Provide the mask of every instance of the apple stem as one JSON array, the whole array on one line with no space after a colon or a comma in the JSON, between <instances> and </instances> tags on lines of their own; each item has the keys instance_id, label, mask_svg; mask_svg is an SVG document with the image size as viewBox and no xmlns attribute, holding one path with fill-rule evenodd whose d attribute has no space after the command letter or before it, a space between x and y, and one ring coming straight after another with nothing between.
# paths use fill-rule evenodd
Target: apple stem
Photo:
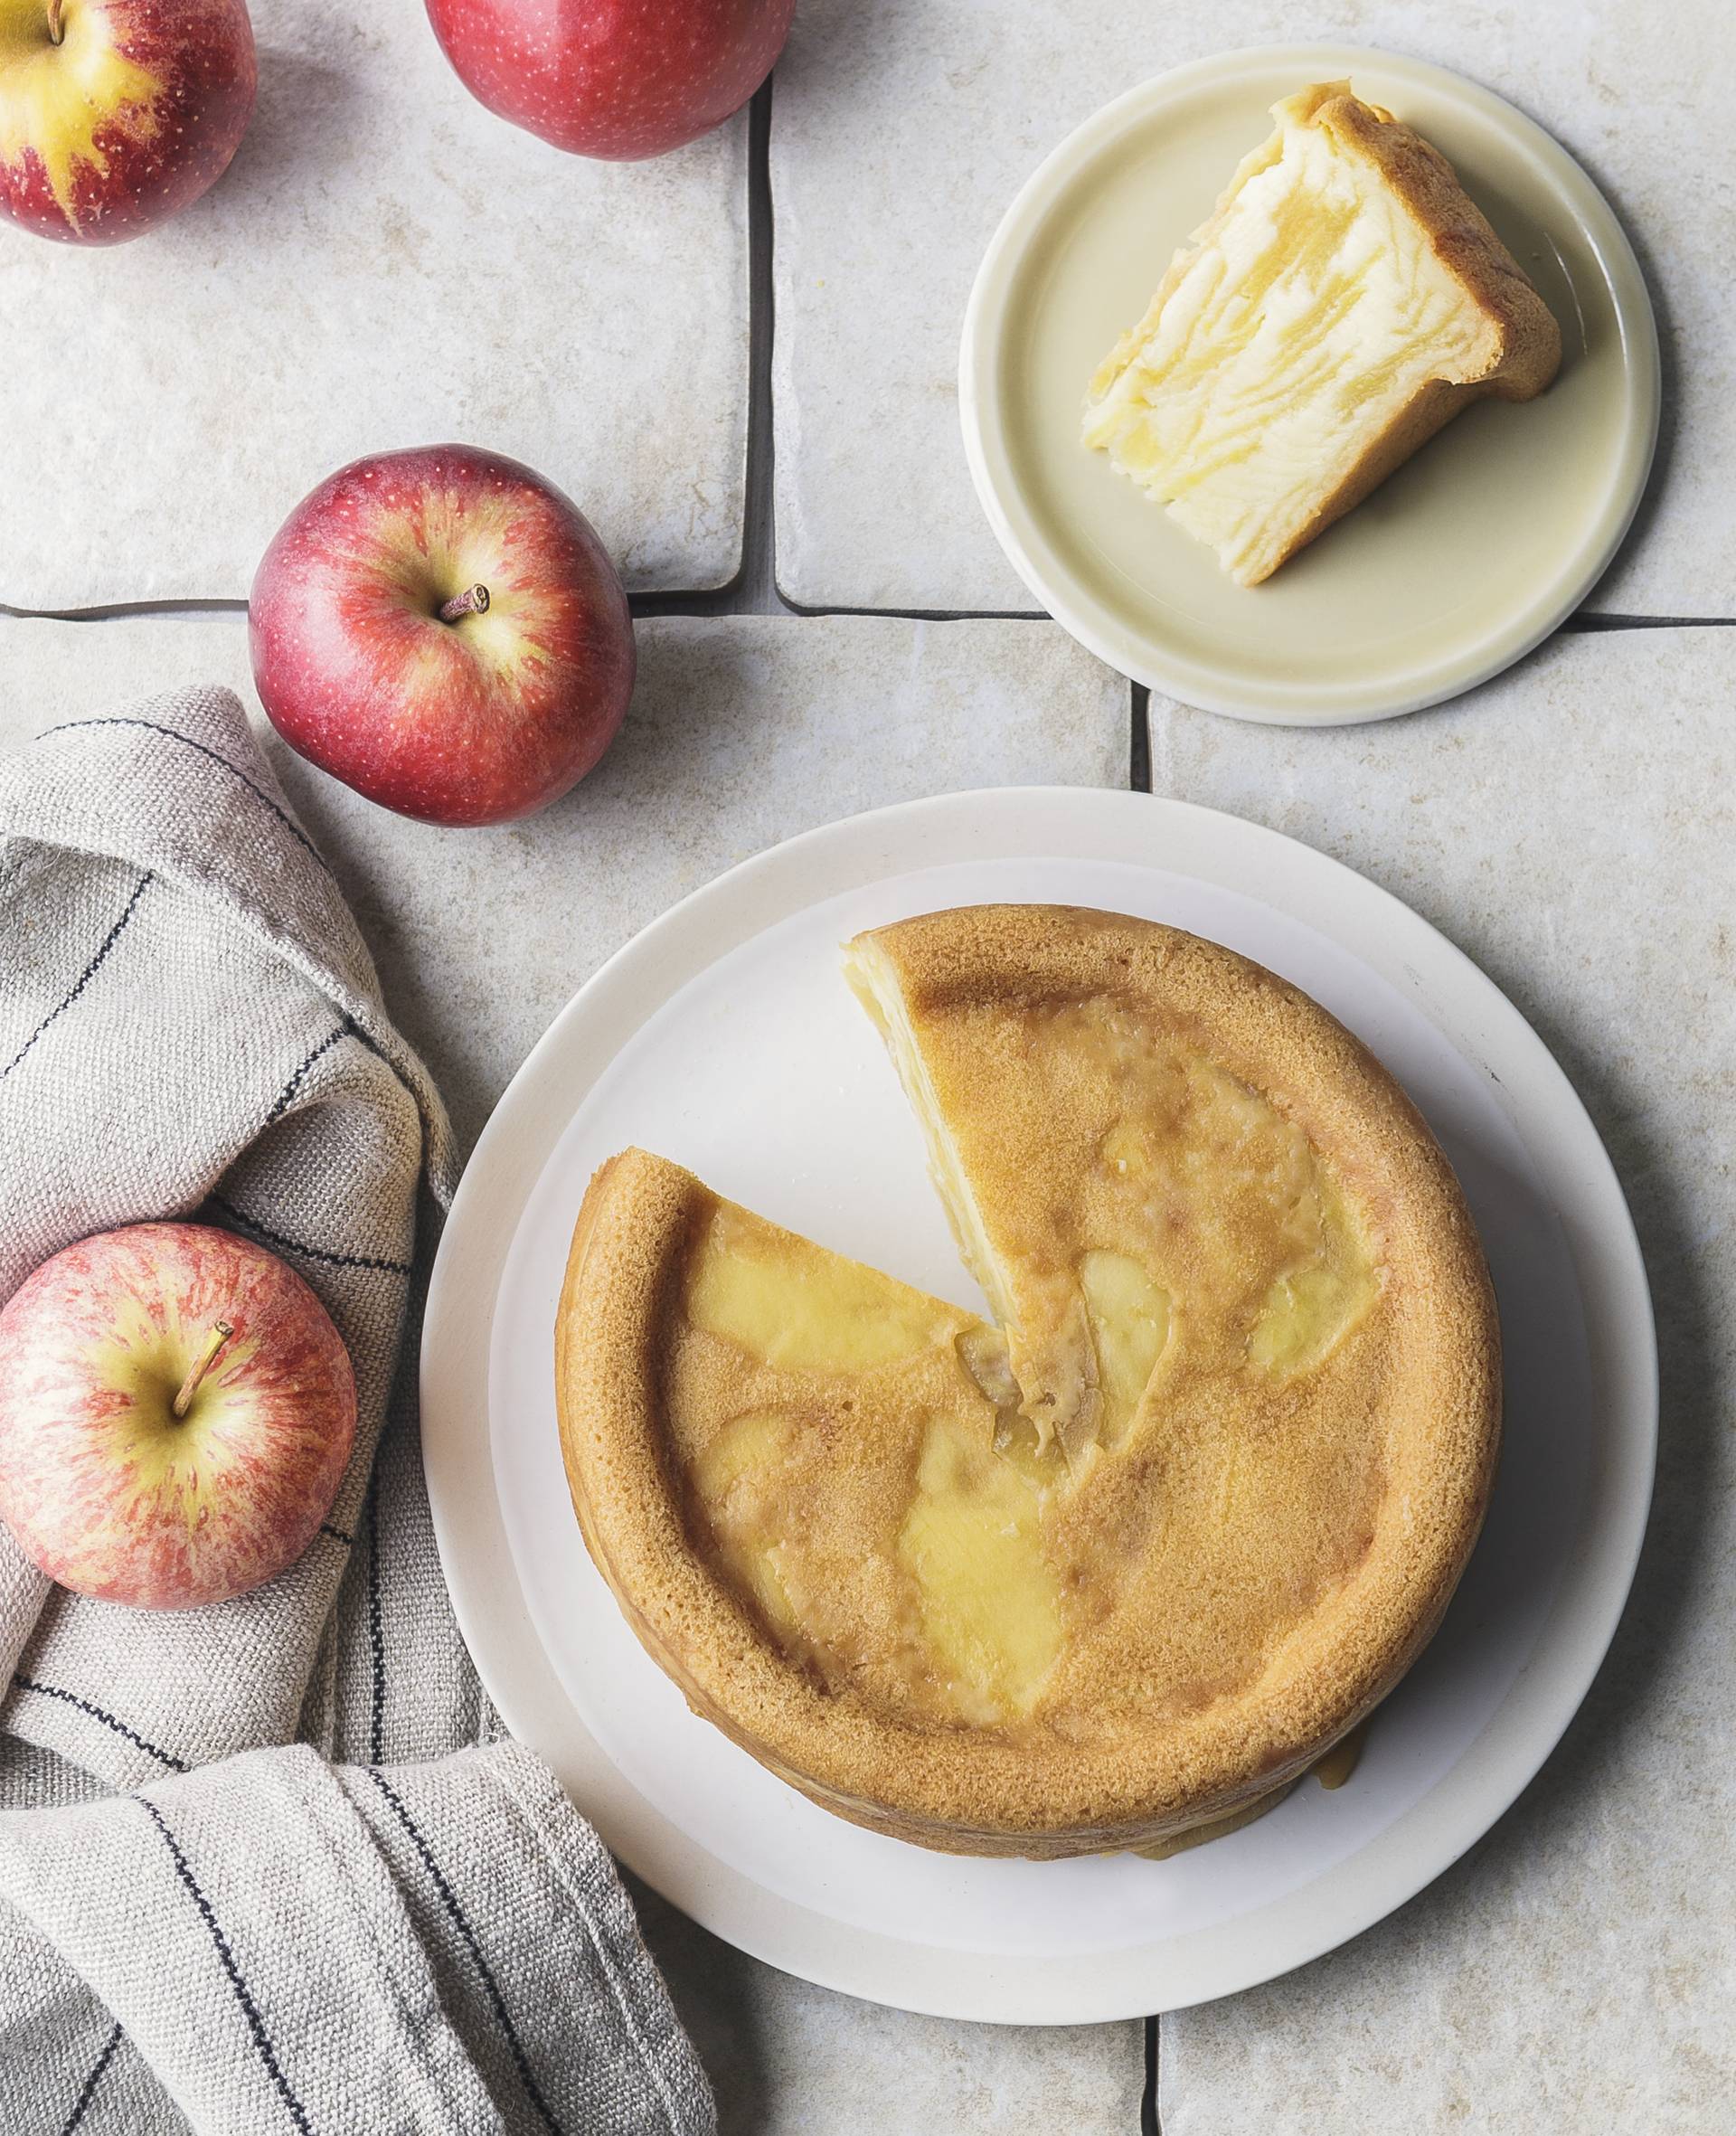
<instances>
[{"instance_id":1,"label":"apple stem","mask_svg":"<svg viewBox=\"0 0 1736 2136\"><path fill-rule=\"evenodd\" d=\"M184 1419L194 1395L222 1350L233 1337L234 1329L229 1322L219 1320L214 1326L202 1354L188 1371L174 1400L172 1408L174 1418Z\"/></svg>"},{"instance_id":2,"label":"apple stem","mask_svg":"<svg viewBox=\"0 0 1736 2136\"><path fill-rule=\"evenodd\" d=\"M63 0L47 0L47 22L51 42L58 47L62 42L64 34L62 18Z\"/></svg>"},{"instance_id":3,"label":"apple stem","mask_svg":"<svg viewBox=\"0 0 1736 2136\"><path fill-rule=\"evenodd\" d=\"M479 582L445 602L438 612L440 620L454 624L467 615L487 613L491 604L491 598L487 585Z\"/></svg>"}]
</instances>

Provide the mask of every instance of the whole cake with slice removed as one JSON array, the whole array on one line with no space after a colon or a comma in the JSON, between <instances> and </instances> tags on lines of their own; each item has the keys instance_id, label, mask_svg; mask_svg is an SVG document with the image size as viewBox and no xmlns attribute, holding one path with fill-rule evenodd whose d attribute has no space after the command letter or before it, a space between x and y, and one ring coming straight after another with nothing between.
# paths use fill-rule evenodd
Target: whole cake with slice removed
<instances>
[{"instance_id":1,"label":"whole cake with slice removed","mask_svg":"<svg viewBox=\"0 0 1736 2136\"><path fill-rule=\"evenodd\" d=\"M601 1167L580 1212L557 1327L557 1390L564 1459L584 1539L637 1636L703 1715L821 1805L876 1829L948 1851L1053 1857L1120 1848L1156 1850L1247 1820L1349 1733L1395 1683L1438 1624L1481 1524L1499 1437L1498 1330L1483 1258L1451 1170L1403 1093L1364 1049L1305 995L1227 950L1155 923L1066 908L1005 905L935 913L864 935L846 950L846 973L879 1023L927 1135L936 1180L995 1321L935 1300L723 1201L678 1166L634 1149Z\"/></svg>"},{"instance_id":2,"label":"whole cake with slice removed","mask_svg":"<svg viewBox=\"0 0 1736 2136\"><path fill-rule=\"evenodd\" d=\"M1524 402L1548 386L1561 363L1561 330L1543 300L1464 190L1448 160L1416 132L1336 81L1310 87L1272 107L1275 134L1243 160L1212 216L1177 253L1142 319L1121 338L1089 383L1083 437L1201 540L1241 585L1257 585L1360 501L1473 400L1487 395Z\"/></svg>"}]
</instances>

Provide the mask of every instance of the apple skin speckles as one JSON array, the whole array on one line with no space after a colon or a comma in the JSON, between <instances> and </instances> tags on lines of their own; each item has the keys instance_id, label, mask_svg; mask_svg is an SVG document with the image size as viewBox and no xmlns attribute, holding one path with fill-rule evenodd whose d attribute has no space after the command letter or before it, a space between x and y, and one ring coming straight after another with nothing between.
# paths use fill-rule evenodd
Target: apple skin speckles
<instances>
[{"instance_id":1,"label":"apple skin speckles","mask_svg":"<svg viewBox=\"0 0 1736 2136\"><path fill-rule=\"evenodd\" d=\"M133 239L193 203L220 178L234 156L252 112L258 62L245 0L65 0L61 43L49 36L46 0L0 0L0 214L42 236L91 246Z\"/></svg>"},{"instance_id":2,"label":"apple skin speckles","mask_svg":"<svg viewBox=\"0 0 1736 2136\"><path fill-rule=\"evenodd\" d=\"M741 107L767 78L787 39L796 0L427 0L429 17L445 53L467 88L490 109L564 150L607 160L634 160L665 154L713 129Z\"/></svg>"},{"instance_id":3,"label":"apple skin speckles","mask_svg":"<svg viewBox=\"0 0 1736 2136\"><path fill-rule=\"evenodd\" d=\"M310 1286L264 1247L210 1225L152 1222L99 1234L70 1245L37 1270L0 1309L0 1514L29 1559L52 1579L85 1594L136 1608L169 1609L228 1600L281 1573L303 1555L328 1514L349 1461L357 1422L353 1366L336 1329ZM173 1401L221 1322L230 1331L178 1419Z\"/></svg>"}]
</instances>

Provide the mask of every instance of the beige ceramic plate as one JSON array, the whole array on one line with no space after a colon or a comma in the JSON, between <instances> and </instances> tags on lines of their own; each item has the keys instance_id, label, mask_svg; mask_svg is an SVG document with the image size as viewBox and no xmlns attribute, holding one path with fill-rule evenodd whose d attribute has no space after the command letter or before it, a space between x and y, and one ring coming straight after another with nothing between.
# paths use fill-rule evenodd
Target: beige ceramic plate
<instances>
[{"instance_id":1,"label":"beige ceramic plate","mask_svg":"<svg viewBox=\"0 0 1736 2136\"><path fill-rule=\"evenodd\" d=\"M1580 602L1609 562L1639 502L1655 446L1660 387L1656 325L1633 252L1602 195L1562 147L1500 98L1441 69L1369 50L1304 45L1235 52L1157 78L1109 104L1061 145L1024 187L991 242L967 310L959 374L965 443L980 499L1009 559L1050 612L1087 647L1136 679L1196 706L1265 722L1315 724L1373 720L1438 703L1485 680L1529 651ZM1140 317L1174 250L1205 217L1241 156L1267 136L1270 104L1307 83L1344 77L1439 146L1561 321L1565 349L1559 380L1533 403L1476 403L1354 512L1260 588L1244 589L1079 436L1086 379L1122 331Z\"/></svg>"}]
</instances>

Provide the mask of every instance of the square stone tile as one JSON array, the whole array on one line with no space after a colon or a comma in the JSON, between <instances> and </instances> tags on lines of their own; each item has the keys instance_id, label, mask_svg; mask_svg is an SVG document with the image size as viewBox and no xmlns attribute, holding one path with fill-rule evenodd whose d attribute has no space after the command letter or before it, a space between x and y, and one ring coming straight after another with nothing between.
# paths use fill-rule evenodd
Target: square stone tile
<instances>
[{"instance_id":1,"label":"square stone tile","mask_svg":"<svg viewBox=\"0 0 1736 2136\"><path fill-rule=\"evenodd\" d=\"M796 832L880 804L953 789L1015 782L1125 786L1130 738L1127 687L1048 624L744 619L642 622L640 684L623 732L599 768L567 799L530 822L478 832L441 830L390 816L311 769L265 731L269 751L297 810L341 880L374 952L392 1014L437 1073L467 1148L524 1055L581 981L637 929L733 862ZM647 1895L645 1924L720 2093L725 2136L954 2136L975 2130L1020 2136L1134 2129L1143 2072L1138 2025L1022 2032L917 2018L809 1987L736 1953ZM224 614L68 622L0 619L0 748L14 748L43 726L158 689L206 680L233 686L254 711L243 616Z\"/></svg>"},{"instance_id":2,"label":"square stone tile","mask_svg":"<svg viewBox=\"0 0 1736 2136\"><path fill-rule=\"evenodd\" d=\"M1567 1738L1519 1803L1469 1857L1399 1914L1342 1951L1268 1988L1163 2021L1164 2136L1312 2136L1320 2130L1512 2132L1620 2128L1651 2136L1708 2136L1732 2124L1736 1779L1730 1751L1736 1676L1736 1191L1729 1128L1736 1095L1736 629L1571 634L1457 705L1378 726L1327 732L1256 728L1157 703L1151 722L1155 789L1261 820L1333 854L1410 902L1477 960L1531 1019L1567 1071L1605 1137L1630 1201L1653 1284L1662 1353L1662 1442L1657 1496L1635 1593L1604 1670Z\"/></svg>"},{"instance_id":3,"label":"square stone tile","mask_svg":"<svg viewBox=\"0 0 1736 2136\"><path fill-rule=\"evenodd\" d=\"M1721 0L1691 0L1637 14L1630 0L1492 0L1467 10L1409 0L1326 0L1303 19L1283 0L1179 0L1160 8L1086 0L1058 8L1037 0L805 0L774 89L771 157L777 223L776 474L779 585L796 603L1003 610L1035 605L1000 553L976 503L959 440L955 376L963 310L979 260L1013 194L1052 146L1110 97L1158 72L1220 51L1305 38L1374 46L1451 66L1505 95L1559 137L1609 193L1648 271L1665 336L1667 403L1660 471L1637 531L1590 604L1607 611L1736 614L1736 519L1727 508L1736 467L1736 307L1729 276L1730 191L1718 124L1736 93L1736 43Z\"/></svg>"},{"instance_id":4,"label":"square stone tile","mask_svg":"<svg viewBox=\"0 0 1736 2136\"><path fill-rule=\"evenodd\" d=\"M720 2136L1137 2136L1145 2072L1142 2022L1060 2027L1013 2027L948 2022L901 2012L810 1986L731 1951L637 1886L642 1923L718 2094Z\"/></svg>"},{"instance_id":5,"label":"square stone tile","mask_svg":"<svg viewBox=\"0 0 1736 2136\"><path fill-rule=\"evenodd\" d=\"M87 251L0 225L0 305L7 346L0 408L0 602L29 609L245 595L259 553L291 506L329 471L365 451L452 440L499 449L536 467L574 496L635 587L697 588L726 583L741 560L746 390L745 121L662 160L614 165L568 156L496 118L473 99L441 56L419 0L361 9L340 0L254 0L261 89L250 130L226 177L185 215L132 243Z\"/></svg>"}]
</instances>

